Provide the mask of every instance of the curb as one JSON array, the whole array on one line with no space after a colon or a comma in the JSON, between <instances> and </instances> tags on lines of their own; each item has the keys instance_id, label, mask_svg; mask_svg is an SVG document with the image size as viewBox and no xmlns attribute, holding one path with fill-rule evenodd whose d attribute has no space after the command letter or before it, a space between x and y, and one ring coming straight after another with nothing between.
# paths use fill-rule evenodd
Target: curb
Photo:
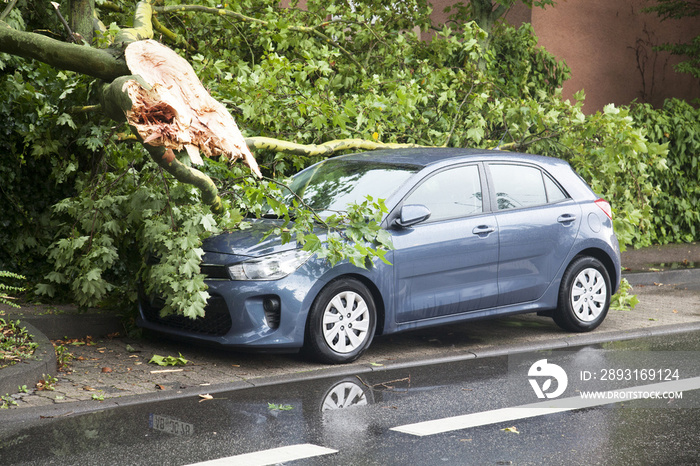
<instances>
[{"instance_id":1,"label":"curb","mask_svg":"<svg viewBox=\"0 0 700 466\"><path fill-rule=\"evenodd\" d=\"M100 336L123 330L123 326L119 317L114 315L89 314L83 315L78 314L42 315L38 316L11 314L2 318L20 322L32 337L32 341L38 344L34 357L9 367L2 369L2 377L0 381L0 396L7 394L16 394L21 386L25 385L31 389L43 378L44 374L56 376L58 372L56 354L50 339L77 338L82 338L88 335Z\"/></svg>"},{"instance_id":2,"label":"curb","mask_svg":"<svg viewBox=\"0 0 700 466\"><path fill-rule=\"evenodd\" d=\"M623 273L623 278L626 278L631 285L635 286L652 285L664 282L671 283L669 282L687 283L693 280L697 282L700 281L700 268L694 269L686 269L662 271L650 272L631 272Z\"/></svg>"},{"instance_id":3,"label":"curb","mask_svg":"<svg viewBox=\"0 0 700 466\"><path fill-rule=\"evenodd\" d=\"M43 315L19 314L6 316L8 319L31 323L36 329L49 339L57 340L77 338L83 338L88 335L99 337L113 333L123 331L123 325L119 316L115 314L103 313L105 314L88 313L86 314L51 314Z\"/></svg>"},{"instance_id":4,"label":"curb","mask_svg":"<svg viewBox=\"0 0 700 466\"><path fill-rule=\"evenodd\" d=\"M24 321L20 321L21 325L26 328L27 332L32 336L32 341L38 345L32 358L3 369L3 376L0 380L0 395L9 394L14 394L18 392L19 387L25 385L29 388L34 388L39 380L41 380L45 374L56 376L57 372L57 362L54 348L51 342L44 334L31 324Z\"/></svg>"}]
</instances>

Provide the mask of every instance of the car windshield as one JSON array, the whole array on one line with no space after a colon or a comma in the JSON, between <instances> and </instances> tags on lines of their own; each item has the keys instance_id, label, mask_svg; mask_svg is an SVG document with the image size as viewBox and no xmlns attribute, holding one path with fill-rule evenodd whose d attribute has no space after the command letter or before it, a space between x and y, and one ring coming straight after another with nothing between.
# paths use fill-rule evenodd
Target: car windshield
<instances>
[{"instance_id":1,"label":"car windshield","mask_svg":"<svg viewBox=\"0 0 700 466\"><path fill-rule=\"evenodd\" d=\"M290 189L322 217L326 217L336 212L346 210L349 204L363 202L368 195L375 199L386 199L391 195L414 173L418 171L420 167L414 165L348 160L330 159L296 175L290 185Z\"/></svg>"}]
</instances>

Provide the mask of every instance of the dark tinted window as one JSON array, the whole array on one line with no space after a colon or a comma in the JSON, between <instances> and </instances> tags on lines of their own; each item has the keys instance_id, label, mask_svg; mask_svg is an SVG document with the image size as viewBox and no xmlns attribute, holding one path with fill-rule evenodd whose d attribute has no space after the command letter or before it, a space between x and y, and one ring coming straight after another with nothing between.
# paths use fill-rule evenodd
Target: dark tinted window
<instances>
[{"instance_id":1,"label":"dark tinted window","mask_svg":"<svg viewBox=\"0 0 700 466\"><path fill-rule=\"evenodd\" d=\"M502 210L545 204L547 203L547 196L541 171L535 167L517 165L503 164L490 164L489 167L492 175L494 187L496 193L497 209Z\"/></svg>"},{"instance_id":2,"label":"dark tinted window","mask_svg":"<svg viewBox=\"0 0 700 466\"><path fill-rule=\"evenodd\" d=\"M405 200L403 204L418 204L425 205L431 212L430 221L459 217L482 212L482 194L478 166L472 165L445 170L432 176L419 185Z\"/></svg>"}]
</instances>

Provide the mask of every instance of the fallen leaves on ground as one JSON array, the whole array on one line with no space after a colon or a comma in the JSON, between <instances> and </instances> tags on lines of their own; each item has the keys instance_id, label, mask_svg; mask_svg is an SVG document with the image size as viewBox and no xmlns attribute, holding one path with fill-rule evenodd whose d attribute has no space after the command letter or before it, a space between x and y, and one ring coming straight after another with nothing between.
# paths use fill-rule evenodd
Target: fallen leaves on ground
<instances>
[{"instance_id":1,"label":"fallen leaves on ground","mask_svg":"<svg viewBox=\"0 0 700 466\"><path fill-rule=\"evenodd\" d=\"M83 338L67 338L62 340L58 339L56 340L51 340L54 346L60 345L69 346L67 345L74 346L96 346L97 343L94 341L92 336L89 335Z\"/></svg>"},{"instance_id":2,"label":"fallen leaves on ground","mask_svg":"<svg viewBox=\"0 0 700 466\"><path fill-rule=\"evenodd\" d=\"M166 357L158 355L153 355L149 362L150 363L155 364L161 366L173 366L186 365L189 361L183 357L179 352L179 357L167 356Z\"/></svg>"}]
</instances>

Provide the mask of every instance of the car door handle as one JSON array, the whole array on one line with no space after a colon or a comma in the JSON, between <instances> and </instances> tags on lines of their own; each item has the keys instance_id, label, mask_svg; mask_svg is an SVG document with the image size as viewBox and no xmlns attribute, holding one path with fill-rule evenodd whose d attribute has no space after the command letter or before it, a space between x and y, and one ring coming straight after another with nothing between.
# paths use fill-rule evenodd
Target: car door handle
<instances>
[{"instance_id":1,"label":"car door handle","mask_svg":"<svg viewBox=\"0 0 700 466\"><path fill-rule=\"evenodd\" d=\"M473 234L478 235L486 235L490 233L495 231L495 227L487 225L481 225L476 227L472 230Z\"/></svg>"},{"instance_id":2,"label":"car door handle","mask_svg":"<svg viewBox=\"0 0 700 466\"><path fill-rule=\"evenodd\" d=\"M576 216L572 214L564 214L560 216L559 216L557 220L560 223L570 223L576 220Z\"/></svg>"}]
</instances>

